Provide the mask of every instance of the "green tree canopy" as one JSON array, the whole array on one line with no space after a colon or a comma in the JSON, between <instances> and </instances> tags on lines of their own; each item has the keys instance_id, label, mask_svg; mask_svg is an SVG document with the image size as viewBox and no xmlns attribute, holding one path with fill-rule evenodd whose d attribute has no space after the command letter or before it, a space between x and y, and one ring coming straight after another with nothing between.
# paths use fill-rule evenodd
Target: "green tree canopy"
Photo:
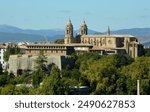
<instances>
[{"instance_id":1,"label":"green tree canopy","mask_svg":"<svg viewBox=\"0 0 150 112\"><path fill-rule=\"evenodd\" d=\"M64 44L64 39L56 39L55 42L57 44Z\"/></svg>"},{"instance_id":2,"label":"green tree canopy","mask_svg":"<svg viewBox=\"0 0 150 112\"><path fill-rule=\"evenodd\" d=\"M150 56L150 48L145 48L144 50L145 56Z\"/></svg>"},{"instance_id":3,"label":"green tree canopy","mask_svg":"<svg viewBox=\"0 0 150 112\"><path fill-rule=\"evenodd\" d=\"M42 69L46 66L47 60L47 59L44 55L42 50L39 55L39 56L35 61L36 64L35 69L32 74L32 83L34 87L39 87L39 86L42 81L44 76L46 75L44 70Z\"/></svg>"},{"instance_id":4,"label":"green tree canopy","mask_svg":"<svg viewBox=\"0 0 150 112\"><path fill-rule=\"evenodd\" d=\"M7 85L1 89L1 94L4 95L13 95L14 93L15 85L8 84L10 85Z\"/></svg>"},{"instance_id":5,"label":"green tree canopy","mask_svg":"<svg viewBox=\"0 0 150 112\"><path fill-rule=\"evenodd\" d=\"M48 95L47 94L51 95L62 94L63 91L61 91L62 87L61 85L62 85L60 81L60 77L61 79L60 75L60 71L58 67L53 67L51 71L50 76L45 77L44 82L43 80L42 90L43 94L44 94Z\"/></svg>"},{"instance_id":6,"label":"green tree canopy","mask_svg":"<svg viewBox=\"0 0 150 112\"><path fill-rule=\"evenodd\" d=\"M82 53L84 54L80 54L76 56L75 53L73 56L75 60L76 58L75 63L76 67L79 68L80 64L84 61L86 61L90 59L97 60L101 58L101 56L97 53Z\"/></svg>"},{"instance_id":7,"label":"green tree canopy","mask_svg":"<svg viewBox=\"0 0 150 112\"><path fill-rule=\"evenodd\" d=\"M12 94L17 95L28 95L29 93L29 87L24 86L26 85L22 85L18 87L15 87L14 93Z\"/></svg>"},{"instance_id":8,"label":"green tree canopy","mask_svg":"<svg viewBox=\"0 0 150 112\"><path fill-rule=\"evenodd\" d=\"M117 55L104 55L106 56L102 56L100 59L94 60L95 59L90 59L83 61L82 62L80 68L81 75L83 75L87 78L90 83L91 92L94 92L94 94L123 94L123 92L126 88L126 85L123 84L124 80L125 82L125 77L121 76L119 72L121 68L122 67L131 63L132 61L132 59L127 56Z\"/></svg>"},{"instance_id":9,"label":"green tree canopy","mask_svg":"<svg viewBox=\"0 0 150 112\"><path fill-rule=\"evenodd\" d=\"M126 82L127 86L128 94L136 94L137 92L136 93L137 89L137 80L140 80L140 84L141 84L140 88L141 90L141 94L150 94L150 57L138 57L133 63L129 65L124 67L122 70L122 74L124 74L125 75L127 79Z\"/></svg>"},{"instance_id":10,"label":"green tree canopy","mask_svg":"<svg viewBox=\"0 0 150 112\"><path fill-rule=\"evenodd\" d=\"M5 52L4 53L4 60L7 61L9 60L9 56L11 55L20 54L20 48L16 45L8 45Z\"/></svg>"}]
</instances>

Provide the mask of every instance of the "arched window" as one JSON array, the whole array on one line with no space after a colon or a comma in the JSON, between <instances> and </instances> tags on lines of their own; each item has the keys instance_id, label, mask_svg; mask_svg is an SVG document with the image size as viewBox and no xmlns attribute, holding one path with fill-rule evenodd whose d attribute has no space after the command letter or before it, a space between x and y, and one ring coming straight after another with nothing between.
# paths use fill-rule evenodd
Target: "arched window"
<instances>
[{"instance_id":1,"label":"arched window","mask_svg":"<svg viewBox=\"0 0 150 112\"><path fill-rule=\"evenodd\" d=\"M93 40L91 38L91 44L93 44Z\"/></svg>"},{"instance_id":2,"label":"arched window","mask_svg":"<svg viewBox=\"0 0 150 112\"><path fill-rule=\"evenodd\" d=\"M99 40L97 40L97 47L99 44Z\"/></svg>"},{"instance_id":3,"label":"arched window","mask_svg":"<svg viewBox=\"0 0 150 112\"><path fill-rule=\"evenodd\" d=\"M105 44L105 39L103 39L102 42L102 44Z\"/></svg>"},{"instance_id":4,"label":"arched window","mask_svg":"<svg viewBox=\"0 0 150 112\"><path fill-rule=\"evenodd\" d=\"M67 34L69 34L69 30L67 28Z\"/></svg>"}]
</instances>

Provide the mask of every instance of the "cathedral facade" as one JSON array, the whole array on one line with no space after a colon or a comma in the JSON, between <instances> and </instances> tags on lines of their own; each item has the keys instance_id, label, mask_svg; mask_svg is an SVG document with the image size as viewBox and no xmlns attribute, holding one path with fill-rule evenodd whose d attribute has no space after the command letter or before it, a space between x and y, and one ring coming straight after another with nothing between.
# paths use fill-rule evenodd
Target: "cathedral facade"
<instances>
[{"instance_id":1,"label":"cathedral facade","mask_svg":"<svg viewBox=\"0 0 150 112\"><path fill-rule=\"evenodd\" d=\"M79 36L78 34L75 38L73 35L73 26L71 22L71 20L69 20L66 25L66 28L64 42L65 45L70 45L74 46L76 52L83 52L83 46L81 45L85 45L88 50L86 49L85 48L85 52L97 52L101 54L118 54L116 53L129 54L131 57L135 58L139 56L143 55L143 45L139 43L137 38L135 36L129 35L128 34L124 35L111 34L110 29L109 27L107 33L107 34L92 35L88 35L88 29L86 24L85 21L83 21L80 27Z\"/></svg>"}]
</instances>

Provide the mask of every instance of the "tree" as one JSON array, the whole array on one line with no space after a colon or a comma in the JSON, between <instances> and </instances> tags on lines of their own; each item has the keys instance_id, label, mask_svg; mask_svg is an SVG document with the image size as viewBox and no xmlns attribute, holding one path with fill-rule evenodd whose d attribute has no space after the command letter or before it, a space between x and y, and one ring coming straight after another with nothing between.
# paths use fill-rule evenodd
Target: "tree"
<instances>
[{"instance_id":1,"label":"tree","mask_svg":"<svg viewBox=\"0 0 150 112\"><path fill-rule=\"evenodd\" d=\"M0 62L0 75L2 75L3 71L2 64Z\"/></svg>"},{"instance_id":2,"label":"tree","mask_svg":"<svg viewBox=\"0 0 150 112\"><path fill-rule=\"evenodd\" d=\"M36 88L40 86L40 84L43 80L44 75L45 75L43 71L40 69L36 70L32 73L32 85Z\"/></svg>"},{"instance_id":3,"label":"tree","mask_svg":"<svg viewBox=\"0 0 150 112\"><path fill-rule=\"evenodd\" d=\"M74 91L71 91L75 89L76 89L77 91L78 87L82 86L86 86L87 85L87 81L85 77L81 76L81 75L78 69L74 68L75 69L69 69L71 70L65 69L63 69L61 73L62 75L61 82L63 86L65 93L63 94L80 94Z\"/></svg>"},{"instance_id":4,"label":"tree","mask_svg":"<svg viewBox=\"0 0 150 112\"><path fill-rule=\"evenodd\" d=\"M0 75L0 86L5 86L7 83L7 75Z\"/></svg>"},{"instance_id":5,"label":"tree","mask_svg":"<svg viewBox=\"0 0 150 112\"><path fill-rule=\"evenodd\" d=\"M58 67L56 66L52 68L50 76L48 76L44 79L42 87L43 94L50 95L54 95L63 94L63 90L62 92L63 88L61 82L60 71Z\"/></svg>"},{"instance_id":6,"label":"tree","mask_svg":"<svg viewBox=\"0 0 150 112\"><path fill-rule=\"evenodd\" d=\"M106 55L96 60L94 59L89 59L81 62L80 69L80 71L81 75L85 76L89 82L90 84L90 90L91 94L123 94L126 89L126 85L124 85L125 81L125 77L121 76L120 71L120 70L122 67L127 65L131 63L132 61L130 63L130 58L126 57L127 56L122 57L121 55Z\"/></svg>"},{"instance_id":7,"label":"tree","mask_svg":"<svg viewBox=\"0 0 150 112\"><path fill-rule=\"evenodd\" d=\"M90 59L97 60L101 58L101 57L102 56L97 53L82 53L84 54L80 54L76 57L76 55L73 55L74 58L76 58L75 65L76 65L76 68L79 68L80 64L84 61L86 61Z\"/></svg>"},{"instance_id":8,"label":"tree","mask_svg":"<svg viewBox=\"0 0 150 112\"><path fill-rule=\"evenodd\" d=\"M114 56L114 60L117 61L113 64L116 64L116 67L119 68L123 66L129 65L130 64L134 61L133 58L132 59L129 55L125 54L127 55L123 54L115 54Z\"/></svg>"},{"instance_id":9,"label":"tree","mask_svg":"<svg viewBox=\"0 0 150 112\"><path fill-rule=\"evenodd\" d=\"M8 47L7 47L5 52L4 53L4 60L7 61L9 60L9 56L11 55L20 54L20 48L16 45L8 45Z\"/></svg>"},{"instance_id":10,"label":"tree","mask_svg":"<svg viewBox=\"0 0 150 112\"><path fill-rule=\"evenodd\" d=\"M140 80L140 90L141 94L150 94L150 57L139 57L137 58L136 59L134 63L133 61L133 63L129 65L124 67L121 72L121 73L125 75L127 80L126 81L127 89L127 93L130 94L136 94L137 92L137 80Z\"/></svg>"},{"instance_id":11,"label":"tree","mask_svg":"<svg viewBox=\"0 0 150 112\"><path fill-rule=\"evenodd\" d=\"M64 39L56 39L55 42L57 44L64 44Z\"/></svg>"},{"instance_id":12,"label":"tree","mask_svg":"<svg viewBox=\"0 0 150 112\"><path fill-rule=\"evenodd\" d=\"M44 67L47 65L45 65L47 61L46 59L48 59L44 56L43 51L41 51L39 55L39 56L35 61L36 64L35 69L32 74L32 83L34 87L38 87L42 81L44 76L46 75L44 69Z\"/></svg>"},{"instance_id":13,"label":"tree","mask_svg":"<svg viewBox=\"0 0 150 112\"><path fill-rule=\"evenodd\" d=\"M29 88L29 95L42 95L43 93L42 88L40 87L36 88Z\"/></svg>"},{"instance_id":14,"label":"tree","mask_svg":"<svg viewBox=\"0 0 150 112\"><path fill-rule=\"evenodd\" d=\"M150 48L145 48L144 50L145 56L150 56Z\"/></svg>"},{"instance_id":15,"label":"tree","mask_svg":"<svg viewBox=\"0 0 150 112\"><path fill-rule=\"evenodd\" d=\"M36 70L40 69L43 70L43 67L44 69L46 62L47 64L47 59L44 55L43 51L41 50L39 55L37 59L35 61L36 65L35 68Z\"/></svg>"},{"instance_id":16,"label":"tree","mask_svg":"<svg viewBox=\"0 0 150 112\"><path fill-rule=\"evenodd\" d=\"M29 93L29 87L24 86L26 85L22 85L18 87L15 87L13 94L16 95L28 95Z\"/></svg>"},{"instance_id":17,"label":"tree","mask_svg":"<svg viewBox=\"0 0 150 112\"><path fill-rule=\"evenodd\" d=\"M13 95L15 87L15 85L10 85L12 84L8 85L7 85L1 89L1 94L4 95Z\"/></svg>"}]
</instances>

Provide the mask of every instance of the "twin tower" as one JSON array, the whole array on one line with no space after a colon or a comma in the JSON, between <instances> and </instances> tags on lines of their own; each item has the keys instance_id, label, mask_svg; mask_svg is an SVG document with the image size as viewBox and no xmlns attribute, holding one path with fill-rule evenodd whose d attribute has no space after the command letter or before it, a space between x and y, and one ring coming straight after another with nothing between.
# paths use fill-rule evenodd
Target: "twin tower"
<instances>
[{"instance_id":1,"label":"twin tower","mask_svg":"<svg viewBox=\"0 0 150 112\"><path fill-rule=\"evenodd\" d=\"M88 29L86 24L84 20L82 23L80 29L79 36L78 34L77 38L74 38L73 33L73 26L70 19L69 20L66 25L65 33L65 37L64 42L65 44L78 43L79 43L79 41L78 37L82 36L83 35L87 35L87 33Z\"/></svg>"}]
</instances>

